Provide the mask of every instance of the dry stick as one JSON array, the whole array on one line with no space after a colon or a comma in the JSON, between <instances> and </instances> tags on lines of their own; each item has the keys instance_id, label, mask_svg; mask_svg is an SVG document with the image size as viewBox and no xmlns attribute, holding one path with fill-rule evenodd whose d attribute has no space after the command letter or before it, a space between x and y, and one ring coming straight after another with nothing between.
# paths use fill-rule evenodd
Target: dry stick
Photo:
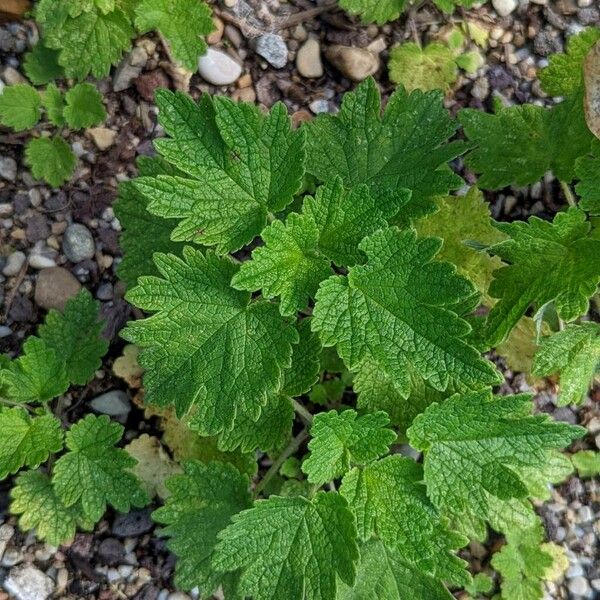
<instances>
[{"instance_id":1,"label":"dry stick","mask_svg":"<svg viewBox=\"0 0 600 600\"><path fill-rule=\"evenodd\" d=\"M17 276L17 278L13 287L6 298L5 307L2 317L0 321L4 321L7 319L10 309L15 297L19 287L23 281L28 267L28 260L25 260Z\"/></svg>"},{"instance_id":2,"label":"dry stick","mask_svg":"<svg viewBox=\"0 0 600 600\"><path fill-rule=\"evenodd\" d=\"M295 453L308 436L308 431L305 427L301 432L292 439L287 446L272 464L263 477L257 484L254 491L254 496L258 497L272 478L276 475L279 469L286 459Z\"/></svg>"}]
</instances>

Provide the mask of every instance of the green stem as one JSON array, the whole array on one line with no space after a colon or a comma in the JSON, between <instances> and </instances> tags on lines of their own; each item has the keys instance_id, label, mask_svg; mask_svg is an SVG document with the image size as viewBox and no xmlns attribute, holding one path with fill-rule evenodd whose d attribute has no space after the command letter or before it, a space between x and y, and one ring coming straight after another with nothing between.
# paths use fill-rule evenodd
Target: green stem
<instances>
[{"instance_id":1,"label":"green stem","mask_svg":"<svg viewBox=\"0 0 600 600\"><path fill-rule=\"evenodd\" d=\"M275 476L286 459L295 453L308 436L308 432L305 427L300 433L290 440L288 445L272 464L263 477L257 484L254 491L255 498L259 496L271 479Z\"/></svg>"},{"instance_id":2,"label":"green stem","mask_svg":"<svg viewBox=\"0 0 600 600\"><path fill-rule=\"evenodd\" d=\"M7 406L13 407L17 407L22 408L30 412L33 412L33 408L27 404L19 402L12 401L8 399L0 397L0 404Z\"/></svg>"},{"instance_id":3,"label":"green stem","mask_svg":"<svg viewBox=\"0 0 600 600\"><path fill-rule=\"evenodd\" d=\"M305 424L305 425L310 426L312 422L313 418L312 414L300 403L296 399L292 399L292 403L295 411L301 419Z\"/></svg>"},{"instance_id":4,"label":"green stem","mask_svg":"<svg viewBox=\"0 0 600 600\"><path fill-rule=\"evenodd\" d=\"M568 183L564 181L560 181L560 185L564 195L570 207L571 206L576 206L576 199Z\"/></svg>"}]
</instances>

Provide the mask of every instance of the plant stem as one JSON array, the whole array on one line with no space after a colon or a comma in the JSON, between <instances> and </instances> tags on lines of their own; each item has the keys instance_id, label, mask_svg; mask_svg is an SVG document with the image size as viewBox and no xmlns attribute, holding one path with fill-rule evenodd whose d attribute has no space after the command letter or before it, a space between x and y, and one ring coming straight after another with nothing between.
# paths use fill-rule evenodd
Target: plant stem
<instances>
[{"instance_id":1,"label":"plant stem","mask_svg":"<svg viewBox=\"0 0 600 600\"><path fill-rule=\"evenodd\" d=\"M275 474L276 475L279 469L285 460L297 451L300 446L308 436L308 432L305 427L300 433L290 440L288 445L271 465L261 480L257 484L254 491L254 496L258 497Z\"/></svg>"},{"instance_id":2,"label":"plant stem","mask_svg":"<svg viewBox=\"0 0 600 600\"><path fill-rule=\"evenodd\" d=\"M564 195L570 207L571 206L576 206L576 200L574 195L568 183L564 181L560 181L560 185Z\"/></svg>"},{"instance_id":3,"label":"plant stem","mask_svg":"<svg viewBox=\"0 0 600 600\"><path fill-rule=\"evenodd\" d=\"M294 409L303 422L308 426L311 425L313 418L312 414L300 403L296 399L292 399L292 402Z\"/></svg>"},{"instance_id":4,"label":"plant stem","mask_svg":"<svg viewBox=\"0 0 600 600\"><path fill-rule=\"evenodd\" d=\"M4 405L6 406L23 408L29 412L33 411L32 407L25 403L18 402L14 401L1 397L0 398L0 405Z\"/></svg>"}]
</instances>

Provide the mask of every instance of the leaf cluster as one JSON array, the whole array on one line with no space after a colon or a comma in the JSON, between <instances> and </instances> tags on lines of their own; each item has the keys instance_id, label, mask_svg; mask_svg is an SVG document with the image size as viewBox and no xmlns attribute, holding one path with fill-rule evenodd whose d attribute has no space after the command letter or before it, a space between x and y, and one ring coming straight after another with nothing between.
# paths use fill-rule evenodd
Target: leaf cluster
<instances>
[{"instance_id":1,"label":"leaf cluster","mask_svg":"<svg viewBox=\"0 0 600 600\"><path fill-rule=\"evenodd\" d=\"M95 85L88 83L78 83L63 94L55 84L51 83L41 92L29 84L18 84L6 87L0 97L0 123L9 127L16 131L21 131L34 128L44 116L49 124L58 128L68 127L72 129L80 129L99 124L105 120L106 114L101 95ZM44 180L52 186L57 187L69 179L74 171L77 157L59 133L51 137L45 135L28 140L25 149L25 158L35 178Z\"/></svg>"},{"instance_id":2,"label":"leaf cluster","mask_svg":"<svg viewBox=\"0 0 600 600\"><path fill-rule=\"evenodd\" d=\"M51 309L36 336L31 336L23 345L23 354L16 359L3 358L0 371L0 480L17 473L11 492L10 511L19 516L19 524L25 530L35 528L38 536L55 546L73 539L77 527L89 530L102 517L108 505L125 512L132 506L142 506L148 501L145 493L130 470L137 462L124 451L116 447L123 434L123 427L104 416L88 415L70 426L66 432L58 404L54 415L50 405L54 399L63 395L71 384L84 385L92 378L109 344L100 336L104 324L98 320L98 304L85 289L68 302L63 313Z\"/></svg>"},{"instance_id":3,"label":"leaf cluster","mask_svg":"<svg viewBox=\"0 0 600 600\"><path fill-rule=\"evenodd\" d=\"M462 184L447 164L466 150L465 144L451 140L457 126L443 108L441 93L397 90L382 111L378 89L370 79L345 96L338 115L322 115L295 131L282 104L264 114L255 107L205 95L196 103L180 93L158 93L159 119L168 137L155 141L160 158L142 160L139 177L123 185L117 209L123 216L127 253L121 270L130 288L126 298L149 316L129 323L122 336L139 347L147 404L174 411L193 430L216 441L219 450L263 451L271 465L257 483L223 460L186 461L185 472L169 480L170 496L155 514L179 559L178 584L187 589L198 587L208 596L221 585L226 598L325 600L337 598L449 598L446 584L477 588L457 552L471 538L483 539L490 528L508 535L538 527L530 498L545 497L547 483L561 480L573 470L570 461L557 451L581 436L584 430L534 413L530 395L494 396L490 387L503 381L495 366L480 353L508 337L530 307L550 306L575 328L598 284L596 239L585 211L574 207L549 222L494 224L477 189L462 197L446 196ZM567 341L575 361L596 338L588 331ZM422 454L420 462L396 453L395 446L402 439ZM551 343L538 371L559 369ZM482 303L490 309L487 319L472 314ZM539 570L527 575L537 586L546 573ZM506 572L506 587L515 578Z\"/></svg>"},{"instance_id":4,"label":"leaf cluster","mask_svg":"<svg viewBox=\"0 0 600 600\"><path fill-rule=\"evenodd\" d=\"M210 33L214 28L209 7L202 0L41 0L36 4L35 17L42 29L42 39L27 57L25 67L28 75L34 83L42 84L62 75L80 80L84 79L90 74L97 78L105 77L109 73L111 66L117 64L137 33L144 33L150 30L157 30L167 39L173 56L189 70L197 68L197 58L206 51L206 44L200 36Z\"/></svg>"}]
</instances>

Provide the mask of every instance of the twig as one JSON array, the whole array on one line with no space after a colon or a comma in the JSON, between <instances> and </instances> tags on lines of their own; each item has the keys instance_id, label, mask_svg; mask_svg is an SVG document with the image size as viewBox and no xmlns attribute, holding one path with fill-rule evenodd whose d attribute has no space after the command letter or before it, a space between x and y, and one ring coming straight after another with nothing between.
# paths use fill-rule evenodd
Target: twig
<instances>
[{"instance_id":1,"label":"twig","mask_svg":"<svg viewBox=\"0 0 600 600\"><path fill-rule=\"evenodd\" d=\"M308 432L305 427L301 432L292 439L287 446L272 464L263 477L257 484L254 491L254 496L258 497L272 478L276 475L279 469L286 459L295 453L308 436Z\"/></svg>"},{"instance_id":2,"label":"twig","mask_svg":"<svg viewBox=\"0 0 600 600\"><path fill-rule=\"evenodd\" d=\"M332 2L330 3L301 11L290 16L280 20L278 19L275 23L277 28L281 30L286 29L313 18L323 13L340 9L336 2Z\"/></svg>"},{"instance_id":3,"label":"twig","mask_svg":"<svg viewBox=\"0 0 600 600\"><path fill-rule=\"evenodd\" d=\"M18 274L14 285L8 295L5 302L5 308L1 320L4 321L7 319L10 309L15 297L19 287L23 281L25 277L27 271L28 265L28 260L26 259L23 264Z\"/></svg>"},{"instance_id":4,"label":"twig","mask_svg":"<svg viewBox=\"0 0 600 600\"><path fill-rule=\"evenodd\" d=\"M292 403L295 411L304 423L309 427L312 423L313 417L309 411L301 404L295 399L292 399Z\"/></svg>"},{"instance_id":5,"label":"twig","mask_svg":"<svg viewBox=\"0 0 600 600\"><path fill-rule=\"evenodd\" d=\"M564 195L570 207L571 206L576 206L576 200L574 195L568 183L564 181L560 181L560 185Z\"/></svg>"}]
</instances>

